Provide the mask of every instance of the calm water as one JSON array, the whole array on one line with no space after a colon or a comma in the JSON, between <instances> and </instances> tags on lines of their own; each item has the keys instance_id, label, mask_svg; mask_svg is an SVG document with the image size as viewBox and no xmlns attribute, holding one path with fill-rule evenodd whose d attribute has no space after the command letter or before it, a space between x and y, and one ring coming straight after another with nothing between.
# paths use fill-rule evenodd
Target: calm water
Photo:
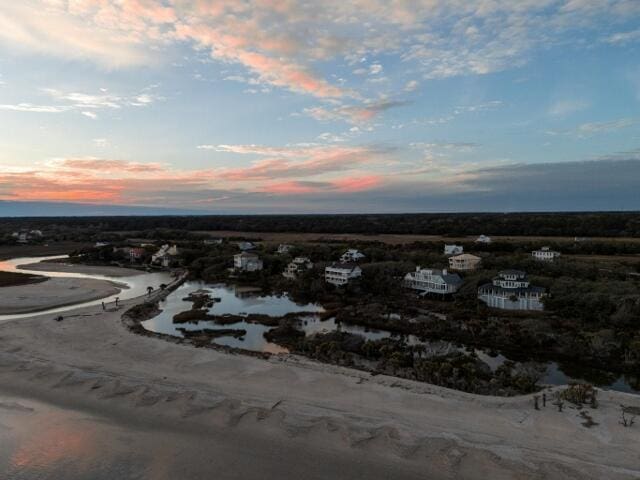
<instances>
[{"instance_id":1,"label":"calm water","mask_svg":"<svg viewBox=\"0 0 640 480\"><path fill-rule=\"evenodd\" d=\"M0 261L0 271L34 274L49 277L63 277L95 279L111 281L122 285L122 290L118 293L101 299L79 303L73 305L54 308L38 312L37 314L61 313L75 308L99 305L103 302L107 303L114 302L117 296L122 301L147 294L147 287L152 286L155 290L162 284L168 284L173 280L169 272L156 272L150 273L142 272L138 275L119 277L95 274L39 271L19 268L17 266L47 261L68 258L65 254L61 256L37 257L24 257ZM23 314L0 315L0 321L30 317L35 313L25 313Z\"/></svg>"},{"instance_id":2,"label":"calm water","mask_svg":"<svg viewBox=\"0 0 640 480\"><path fill-rule=\"evenodd\" d=\"M147 330L181 337L180 328L193 331L204 329L243 329L247 331L243 338L221 337L213 339L212 343L253 351L275 353L288 353L286 348L267 341L263 335L273 327L241 321L231 324L221 325L211 321L178 324L173 322L174 315L192 309L192 302L182 300L188 295L199 290L205 290L213 297L217 297L221 300L210 309L210 313L218 315L230 314L244 316L251 314L261 314L277 317L290 313L300 312L299 329L310 335L316 333L325 333L337 330L360 335L369 340L377 340L385 338L401 338L411 345L422 345L426 347L428 355L442 355L456 351L473 352L494 371L507 360L505 356L442 341L430 341L421 339L413 335L402 336L383 330L370 329L360 326L345 324L336 324L333 318L322 321L319 316L309 312L322 312L322 306L315 304L298 305L286 296L262 295L256 292L238 291L232 286L224 285L210 285L200 282L186 282L159 304L163 313L142 323ZM540 384L562 385L574 380L588 381L603 387L621 391L640 393L632 388L625 377L612 376L606 372L592 371L561 366L554 362L548 362Z\"/></svg>"}]
</instances>

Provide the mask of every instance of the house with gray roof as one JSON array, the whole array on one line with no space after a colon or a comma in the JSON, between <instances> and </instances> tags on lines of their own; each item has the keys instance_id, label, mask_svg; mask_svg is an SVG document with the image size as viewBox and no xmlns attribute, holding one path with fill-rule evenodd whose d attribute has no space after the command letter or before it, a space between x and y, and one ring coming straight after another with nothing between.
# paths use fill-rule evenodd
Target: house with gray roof
<instances>
[{"instance_id":1,"label":"house with gray roof","mask_svg":"<svg viewBox=\"0 0 640 480\"><path fill-rule=\"evenodd\" d=\"M407 273L404 278L404 283L405 287L419 291L423 294L432 293L446 295L454 293L459 289L463 282L461 278L458 274L448 272L446 269L442 270L428 268L424 269L418 266L414 272Z\"/></svg>"}]
</instances>

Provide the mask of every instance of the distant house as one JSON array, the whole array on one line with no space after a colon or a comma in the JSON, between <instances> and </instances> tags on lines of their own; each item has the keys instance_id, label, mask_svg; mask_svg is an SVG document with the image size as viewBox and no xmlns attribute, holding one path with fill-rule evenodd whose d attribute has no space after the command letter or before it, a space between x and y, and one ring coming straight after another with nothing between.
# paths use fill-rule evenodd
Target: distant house
<instances>
[{"instance_id":1,"label":"distant house","mask_svg":"<svg viewBox=\"0 0 640 480\"><path fill-rule=\"evenodd\" d=\"M484 235L480 235L476 240L476 243L480 243L489 244L493 241L492 240L489 236Z\"/></svg>"},{"instance_id":2,"label":"distant house","mask_svg":"<svg viewBox=\"0 0 640 480\"><path fill-rule=\"evenodd\" d=\"M313 264L308 257L295 257L293 261L288 264L283 273L283 276L288 279L292 280L297 278L298 274L302 273L307 270L313 268Z\"/></svg>"},{"instance_id":3,"label":"distant house","mask_svg":"<svg viewBox=\"0 0 640 480\"><path fill-rule=\"evenodd\" d=\"M256 247L252 242L244 241L242 242L240 242L237 244L240 250L242 251L246 251L251 250L256 248Z\"/></svg>"},{"instance_id":4,"label":"distant house","mask_svg":"<svg viewBox=\"0 0 640 480\"><path fill-rule=\"evenodd\" d=\"M164 244L156 253L152 255L151 264L158 264L164 267L169 267L173 262L174 258L179 254L178 249L176 245L172 245Z\"/></svg>"},{"instance_id":5,"label":"distant house","mask_svg":"<svg viewBox=\"0 0 640 480\"><path fill-rule=\"evenodd\" d=\"M444 249L444 255L457 255L462 254L464 250L462 246L453 244L449 245L450 244L445 244Z\"/></svg>"},{"instance_id":6,"label":"distant house","mask_svg":"<svg viewBox=\"0 0 640 480\"><path fill-rule=\"evenodd\" d=\"M38 240L42 238L43 234L41 230L29 230L31 231L24 230L20 230L22 231L13 232L12 237L16 239L17 243L26 244L33 240Z\"/></svg>"},{"instance_id":7,"label":"distant house","mask_svg":"<svg viewBox=\"0 0 640 480\"><path fill-rule=\"evenodd\" d=\"M238 270L250 272L258 271L263 269L263 262L258 255L253 253L247 252L243 252L238 254L234 255L234 268Z\"/></svg>"},{"instance_id":8,"label":"distant house","mask_svg":"<svg viewBox=\"0 0 640 480\"><path fill-rule=\"evenodd\" d=\"M447 270L429 269L424 269L417 267L415 271L406 274L404 278L404 283L405 287L420 291L424 293L435 293L445 295L454 293L459 289L463 282L461 278L458 274L450 274Z\"/></svg>"},{"instance_id":9,"label":"distant house","mask_svg":"<svg viewBox=\"0 0 640 480\"><path fill-rule=\"evenodd\" d=\"M340 262L343 263L353 263L365 258L365 255L360 252L356 249L348 249L340 258Z\"/></svg>"},{"instance_id":10,"label":"distant house","mask_svg":"<svg viewBox=\"0 0 640 480\"><path fill-rule=\"evenodd\" d=\"M98 241L94 244L94 248L101 248L109 245L109 242L104 242Z\"/></svg>"},{"instance_id":11,"label":"distant house","mask_svg":"<svg viewBox=\"0 0 640 480\"><path fill-rule=\"evenodd\" d=\"M462 254L460 255L456 255L449 258L449 265L450 269L460 271L472 271L478 268L481 262L481 258L471 254Z\"/></svg>"},{"instance_id":12,"label":"distant house","mask_svg":"<svg viewBox=\"0 0 640 480\"><path fill-rule=\"evenodd\" d=\"M132 247L128 249L128 251L129 257L131 262L135 262L139 260L146 254L146 250L144 248L138 247Z\"/></svg>"},{"instance_id":13,"label":"distant house","mask_svg":"<svg viewBox=\"0 0 640 480\"><path fill-rule=\"evenodd\" d=\"M280 254L285 254L289 252L293 247L292 245L286 244L281 244L278 246L277 253Z\"/></svg>"},{"instance_id":14,"label":"distant house","mask_svg":"<svg viewBox=\"0 0 640 480\"><path fill-rule=\"evenodd\" d=\"M561 253L557 251L551 250L549 246L545 246L537 250L532 251L532 257L537 260L546 261L552 261L561 255Z\"/></svg>"},{"instance_id":15,"label":"distant house","mask_svg":"<svg viewBox=\"0 0 640 480\"><path fill-rule=\"evenodd\" d=\"M529 310L540 311L545 308L541 300L546 295L545 289L541 287L531 286L529 281L525 272L517 270L505 270L498 273L498 276L493 279L492 283L485 284L479 287L478 292L478 298L490 307L495 308L509 310Z\"/></svg>"},{"instance_id":16,"label":"distant house","mask_svg":"<svg viewBox=\"0 0 640 480\"><path fill-rule=\"evenodd\" d=\"M351 280L359 277L362 275L362 271L360 267L353 263L341 263L337 264L333 264L325 268L325 282L338 286L346 285Z\"/></svg>"},{"instance_id":17,"label":"distant house","mask_svg":"<svg viewBox=\"0 0 640 480\"><path fill-rule=\"evenodd\" d=\"M215 239L206 239L202 242L206 245L220 245L223 243L223 239L222 238L219 238Z\"/></svg>"}]
</instances>

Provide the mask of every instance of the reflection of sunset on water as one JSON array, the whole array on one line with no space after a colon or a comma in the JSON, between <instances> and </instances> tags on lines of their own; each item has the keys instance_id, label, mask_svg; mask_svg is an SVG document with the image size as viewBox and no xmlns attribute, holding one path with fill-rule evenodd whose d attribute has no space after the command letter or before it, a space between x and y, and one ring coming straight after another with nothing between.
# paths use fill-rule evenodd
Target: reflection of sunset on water
<instances>
[{"instance_id":1,"label":"reflection of sunset on water","mask_svg":"<svg viewBox=\"0 0 640 480\"><path fill-rule=\"evenodd\" d=\"M67 413L63 411L48 412L45 419L40 418L36 425L32 425L31 422L21 422L22 440L11 457L10 462L13 469L22 471L25 469L48 470L53 466L63 463L70 465L76 474L87 470L87 467L98 453L96 442L96 433L90 425L70 423ZM32 434L37 431L37 435Z\"/></svg>"}]
</instances>

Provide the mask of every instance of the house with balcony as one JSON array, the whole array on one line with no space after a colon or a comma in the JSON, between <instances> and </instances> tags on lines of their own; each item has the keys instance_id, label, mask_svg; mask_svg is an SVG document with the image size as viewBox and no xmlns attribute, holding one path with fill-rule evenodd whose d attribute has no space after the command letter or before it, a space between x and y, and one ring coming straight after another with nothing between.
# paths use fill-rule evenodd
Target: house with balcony
<instances>
[{"instance_id":1,"label":"house with balcony","mask_svg":"<svg viewBox=\"0 0 640 480\"><path fill-rule=\"evenodd\" d=\"M531 286L529 281L525 272L517 270L505 270L500 272L492 281L479 287L478 292L478 298L492 308L508 310L533 311L541 311L545 308L542 300L546 293L544 287Z\"/></svg>"},{"instance_id":2,"label":"house with balcony","mask_svg":"<svg viewBox=\"0 0 640 480\"><path fill-rule=\"evenodd\" d=\"M457 274L448 272L446 269L442 270L429 268L424 269L418 266L414 272L407 273L404 278L404 287L420 291L422 295L430 293L445 295L453 294L459 289L463 282L461 277Z\"/></svg>"},{"instance_id":3,"label":"house with balcony","mask_svg":"<svg viewBox=\"0 0 640 480\"><path fill-rule=\"evenodd\" d=\"M295 257L287 266L283 272L283 276L288 279L293 280L297 278L299 274L304 273L304 272L313 268L313 264L308 257Z\"/></svg>"},{"instance_id":4,"label":"house with balcony","mask_svg":"<svg viewBox=\"0 0 640 480\"><path fill-rule=\"evenodd\" d=\"M481 258L477 256L470 254L462 254L460 255L456 255L449 258L449 267L451 270L462 271L471 271L475 270L480 266L481 262Z\"/></svg>"},{"instance_id":5,"label":"house with balcony","mask_svg":"<svg viewBox=\"0 0 640 480\"><path fill-rule=\"evenodd\" d=\"M360 267L353 263L335 263L325 268L325 281L336 286L341 286L345 285L355 278L361 277L362 271Z\"/></svg>"},{"instance_id":6,"label":"house with balcony","mask_svg":"<svg viewBox=\"0 0 640 480\"><path fill-rule=\"evenodd\" d=\"M252 272L258 271L263 269L263 262L257 254L248 252L244 252L234 255L234 269L239 271Z\"/></svg>"},{"instance_id":7,"label":"house with balcony","mask_svg":"<svg viewBox=\"0 0 640 480\"><path fill-rule=\"evenodd\" d=\"M557 251L551 250L549 246L544 246L537 250L532 251L532 257L537 260L544 261L552 261L556 258L560 257L561 253Z\"/></svg>"},{"instance_id":8,"label":"house with balcony","mask_svg":"<svg viewBox=\"0 0 640 480\"><path fill-rule=\"evenodd\" d=\"M365 255L360 252L356 249L348 249L340 258L340 263L355 263L365 258Z\"/></svg>"},{"instance_id":9,"label":"house with balcony","mask_svg":"<svg viewBox=\"0 0 640 480\"><path fill-rule=\"evenodd\" d=\"M459 245L451 244L445 244L444 249L444 255L448 256L453 255L458 255L462 254L464 250L463 246Z\"/></svg>"}]
</instances>

